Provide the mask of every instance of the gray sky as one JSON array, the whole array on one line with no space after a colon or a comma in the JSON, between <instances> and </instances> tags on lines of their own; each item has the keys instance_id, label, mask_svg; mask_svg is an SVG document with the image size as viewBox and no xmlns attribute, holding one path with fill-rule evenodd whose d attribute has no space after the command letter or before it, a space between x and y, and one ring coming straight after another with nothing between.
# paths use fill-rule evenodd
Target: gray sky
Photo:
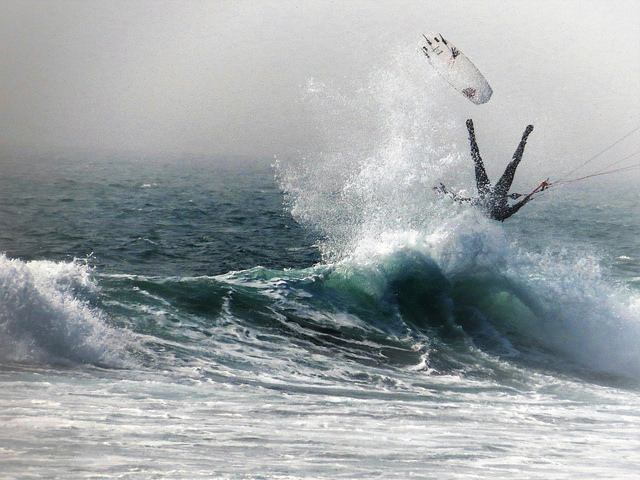
<instances>
[{"instance_id":1,"label":"gray sky","mask_svg":"<svg viewBox=\"0 0 640 480\"><path fill-rule=\"evenodd\" d=\"M307 147L315 140L318 118L310 117L302 99L309 79L348 85L366 84L372 68L384 68L399 48L415 49L423 32L440 32L468 55L488 78L495 92L491 102L478 108L444 85L434 87L442 96L441 105L456 104L461 119L470 116L496 133L506 128L512 149L526 123L536 124L536 134L551 152L564 154L579 146L585 153L594 152L640 124L640 3L636 0L520 0L382 1L378 0L128 1L64 1L0 0L0 142L7 147L37 151L76 149L124 150L148 154L244 155L265 157ZM640 148L638 138L630 140L629 150ZM426 61L416 53L416 62Z\"/></svg>"}]
</instances>

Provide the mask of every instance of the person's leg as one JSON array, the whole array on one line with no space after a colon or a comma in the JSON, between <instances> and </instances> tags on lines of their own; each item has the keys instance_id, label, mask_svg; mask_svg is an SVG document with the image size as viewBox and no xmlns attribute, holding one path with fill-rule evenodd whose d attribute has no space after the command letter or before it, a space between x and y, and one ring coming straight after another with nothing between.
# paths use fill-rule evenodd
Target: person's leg
<instances>
[{"instance_id":1,"label":"person's leg","mask_svg":"<svg viewBox=\"0 0 640 480\"><path fill-rule=\"evenodd\" d=\"M483 197L490 193L491 185L485 170L482 159L481 159L478 146L475 137L474 128L472 119L468 119L466 123L469 134L469 138L472 158L473 158L475 166L475 173L477 188L480 197Z\"/></svg>"},{"instance_id":2,"label":"person's leg","mask_svg":"<svg viewBox=\"0 0 640 480\"><path fill-rule=\"evenodd\" d=\"M514 178L516 170L522 158L528 136L532 132L534 127L529 124L526 128L519 145L513 156L512 161L509 163L501 177L494 187L494 192L496 196L501 197L506 196L510 188Z\"/></svg>"}]
</instances>

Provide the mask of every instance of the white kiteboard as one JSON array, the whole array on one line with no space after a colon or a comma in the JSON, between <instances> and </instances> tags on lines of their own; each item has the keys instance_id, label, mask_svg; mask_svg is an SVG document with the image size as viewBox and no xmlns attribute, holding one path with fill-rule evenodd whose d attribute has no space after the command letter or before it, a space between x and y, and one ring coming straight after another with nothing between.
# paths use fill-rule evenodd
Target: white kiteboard
<instances>
[{"instance_id":1,"label":"white kiteboard","mask_svg":"<svg viewBox=\"0 0 640 480\"><path fill-rule=\"evenodd\" d=\"M442 77L452 86L475 104L483 104L489 101L493 92L488 82L472 62L452 44L444 39L440 34L423 35L425 40L422 46L422 50L431 64Z\"/></svg>"}]
</instances>

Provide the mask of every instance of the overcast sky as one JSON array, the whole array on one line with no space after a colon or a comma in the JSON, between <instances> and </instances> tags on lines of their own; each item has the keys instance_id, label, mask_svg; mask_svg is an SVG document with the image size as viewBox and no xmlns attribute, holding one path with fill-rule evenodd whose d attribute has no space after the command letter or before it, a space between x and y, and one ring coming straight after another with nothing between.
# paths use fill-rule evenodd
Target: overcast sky
<instances>
[{"instance_id":1,"label":"overcast sky","mask_svg":"<svg viewBox=\"0 0 640 480\"><path fill-rule=\"evenodd\" d=\"M535 123L540 138L569 151L576 143L585 143L584 152L593 152L640 124L640 3L636 0L467 0L445 1L316 0L112 1L64 1L0 0L0 141L4 146L32 151L85 149L124 150L150 154L244 155L262 157L309 147L318 118L308 118L302 98L309 79L347 85L365 84L373 68L382 68L400 48L415 49L423 32L440 32L468 55L487 77L496 93L488 104L476 107L443 84L430 89L442 96L441 103L464 103L459 117L472 116L485 125L500 126L507 115L513 120L517 138L526 123ZM631 139L630 150L639 148L640 141ZM426 61L416 52L416 62Z\"/></svg>"}]
</instances>

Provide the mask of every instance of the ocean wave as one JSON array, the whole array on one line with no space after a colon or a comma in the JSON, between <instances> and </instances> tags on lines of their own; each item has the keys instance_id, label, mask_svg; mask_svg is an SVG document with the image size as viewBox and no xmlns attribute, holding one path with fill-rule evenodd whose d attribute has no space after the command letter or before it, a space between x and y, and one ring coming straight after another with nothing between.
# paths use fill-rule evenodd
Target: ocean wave
<instances>
[{"instance_id":1,"label":"ocean wave","mask_svg":"<svg viewBox=\"0 0 640 480\"><path fill-rule=\"evenodd\" d=\"M260 279L262 292L268 292L274 302L267 309L311 330L330 329L335 343L367 341L373 357L391 343L406 353L399 357L412 366L423 364L425 368L441 373L485 370L496 367L486 356L559 371L599 373L635 379L640 378L640 354L636 348L640 338L640 297L621 286L611 284L603 275L596 258L588 256L577 257L565 251L551 251L535 254L521 250L503 234L480 221L475 229L466 224L464 229L423 237L413 232L371 242L350 259L304 271L274 272L255 270L236 273L224 279L233 283L251 285Z\"/></svg>"},{"instance_id":2,"label":"ocean wave","mask_svg":"<svg viewBox=\"0 0 640 480\"><path fill-rule=\"evenodd\" d=\"M96 296L98 287L92 279L89 267L79 262L23 261L1 255L0 260L0 361L34 364L91 364L99 366L120 366L125 365L127 337L125 333L109 326L103 314L97 308L90 306L90 299Z\"/></svg>"},{"instance_id":3,"label":"ocean wave","mask_svg":"<svg viewBox=\"0 0 640 480\"><path fill-rule=\"evenodd\" d=\"M578 368L638 379L640 375L640 352L636 349L640 339L640 296L624 286L613 282L603 274L599 258L582 252L563 249L531 253L518 246L501 227L473 215L466 215L461 219L444 223L430 235L420 235L415 232L382 234L360 243L354 250L357 261L377 265L381 260L405 265L407 256L403 249L414 249L413 257L419 260L408 268L404 266L398 271L409 272L416 267L432 281L438 279L439 291L421 293L403 288L409 294L397 296L399 301L408 303L404 310L417 312L425 318L432 317L421 298L430 298L431 302L442 303L444 297L450 302L449 321L461 327L475 345L488 352L509 357L526 357L530 361L540 361L563 370L569 363ZM420 284L428 285L429 281L413 275ZM432 266L425 268L419 265L426 261Z\"/></svg>"},{"instance_id":4,"label":"ocean wave","mask_svg":"<svg viewBox=\"0 0 640 480\"><path fill-rule=\"evenodd\" d=\"M272 270L259 267L212 277L112 277L109 295L119 300L122 315L133 319L131 328L147 338L147 345L172 365L199 360L235 375L238 370L315 376L321 373L327 381L346 365L375 368L423 370L435 374L457 374L485 377L504 377L504 368L512 372L515 365L574 374L601 374L640 379L640 356L635 347L640 339L639 299L630 292L607 283L593 257L576 258L564 252L528 253L511 244L505 236L480 221L474 229L467 222L462 230L423 236L415 232L395 233L362 243L350 259L299 270Z\"/></svg>"},{"instance_id":5,"label":"ocean wave","mask_svg":"<svg viewBox=\"0 0 640 480\"><path fill-rule=\"evenodd\" d=\"M640 355L636 347L640 339L640 298L632 291L612 283L602 274L597 257L564 251L528 252L517 246L499 226L474 214L444 222L427 235L417 230L383 232L361 239L343 260L302 269L275 270L259 267L208 277L158 277L97 273L80 262L21 261L0 256L0 362L59 363L123 366L137 355L139 365L169 367L197 365L233 376L241 372L282 374L343 379L361 368L420 370L431 373L505 378L505 371L520 366L573 373L588 372L640 379Z\"/></svg>"}]
</instances>

